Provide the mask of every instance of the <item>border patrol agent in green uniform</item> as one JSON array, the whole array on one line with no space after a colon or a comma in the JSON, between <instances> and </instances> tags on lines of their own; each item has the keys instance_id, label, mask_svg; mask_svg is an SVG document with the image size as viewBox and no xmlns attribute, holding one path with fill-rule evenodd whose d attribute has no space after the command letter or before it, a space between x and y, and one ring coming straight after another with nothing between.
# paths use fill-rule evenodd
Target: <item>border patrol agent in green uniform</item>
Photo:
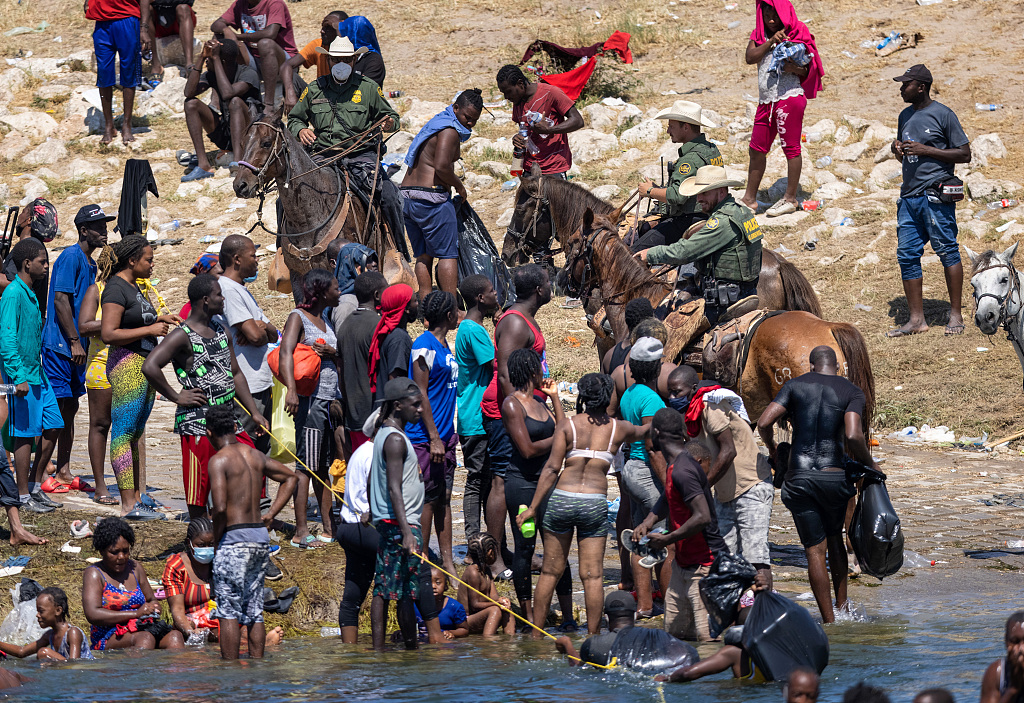
<instances>
[{"instance_id":1,"label":"border patrol agent in green uniform","mask_svg":"<svg viewBox=\"0 0 1024 703\"><path fill-rule=\"evenodd\" d=\"M679 192L687 197L695 196L709 216L703 228L687 239L682 239L674 244L654 247L638 253L638 257L647 264L666 264L677 265L696 263L698 271L698 284L706 300L705 316L713 326L730 305L746 297L755 295L761 267L763 234L753 212L735 200L727 189L743 185L741 181L729 180L723 166L704 166L682 184Z\"/></svg>"},{"instance_id":2,"label":"border patrol agent in green uniform","mask_svg":"<svg viewBox=\"0 0 1024 703\"><path fill-rule=\"evenodd\" d=\"M368 139L343 158L340 163L353 178L355 188L365 197L372 185L375 172L383 214L400 250L407 255L401 197L397 187L386 175L386 170L377 164L377 149L383 132L397 130L400 117L385 98L382 90L376 83L353 69L355 62L367 50L364 46L357 50L346 36L338 36L327 49L317 47L316 52L328 55L332 73L309 84L288 116L288 129L308 149L319 152L312 157L318 164L355 145L359 141L351 137L367 130L383 117L390 117L376 136Z\"/></svg>"},{"instance_id":3,"label":"border patrol agent in green uniform","mask_svg":"<svg viewBox=\"0 0 1024 703\"><path fill-rule=\"evenodd\" d=\"M702 107L695 103L681 100L656 114L656 119L667 119L667 131L673 142L683 144L678 148L679 159L671 163L668 183L665 188L655 188L651 179L640 183L640 195L660 202L659 210L663 217L660 223L645 234L632 247L634 252L665 244L675 244L695 222L707 218L695 198L681 194L679 188L684 181L695 174L702 167L708 165L723 166L723 160L718 148L702 133L701 127L715 128L714 124L702 114Z\"/></svg>"}]
</instances>

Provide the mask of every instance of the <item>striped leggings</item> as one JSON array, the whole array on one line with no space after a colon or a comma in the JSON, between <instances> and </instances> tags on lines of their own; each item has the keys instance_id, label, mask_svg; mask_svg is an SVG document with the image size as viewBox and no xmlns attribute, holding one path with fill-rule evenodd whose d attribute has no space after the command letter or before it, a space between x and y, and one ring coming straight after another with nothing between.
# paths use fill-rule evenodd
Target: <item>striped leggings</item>
<instances>
[{"instance_id":1,"label":"striped leggings","mask_svg":"<svg viewBox=\"0 0 1024 703\"><path fill-rule=\"evenodd\" d=\"M112 391L111 418L111 442L110 447L111 463L119 490L132 490L136 488L133 468L139 461L138 451L134 445L141 439L155 400L155 391L149 384L142 372L143 356L122 347L110 346L107 364L107 375Z\"/></svg>"}]
</instances>

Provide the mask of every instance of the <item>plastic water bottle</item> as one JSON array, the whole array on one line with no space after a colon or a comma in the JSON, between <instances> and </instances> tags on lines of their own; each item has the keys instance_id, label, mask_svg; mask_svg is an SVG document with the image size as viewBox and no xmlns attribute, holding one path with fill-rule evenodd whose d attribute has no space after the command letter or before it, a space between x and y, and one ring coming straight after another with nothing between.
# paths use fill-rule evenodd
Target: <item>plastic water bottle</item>
<instances>
[{"instance_id":1,"label":"plastic water bottle","mask_svg":"<svg viewBox=\"0 0 1024 703\"><path fill-rule=\"evenodd\" d=\"M526 151L525 147L518 147L513 149L513 157L510 169L510 175L514 178L521 176L524 172L524 163ZM525 140L529 141L528 130L524 127L520 127L518 134Z\"/></svg>"},{"instance_id":2,"label":"plastic water bottle","mask_svg":"<svg viewBox=\"0 0 1024 703\"><path fill-rule=\"evenodd\" d=\"M814 162L817 168L824 168L832 164L832 156L824 156Z\"/></svg>"},{"instance_id":3,"label":"plastic water bottle","mask_svg":"<svg viewBox=\"0 0 1024 703\"><path fill-rule=\"evenodd\" d=\"M852 217L845 217L839 222L837 226L854 226L854 221Z\"/></svg>"},{"instance_id":4,"label":"plastic water bottle","mask_svg":"<svg viewBox=\"0 0 1024 703\"><path fill-rule=\"evenodd\" d=\"M1014 207L1018 205L1018 201L1014 199L1003 199L991 202L987 205L988 209L997 209Z\"/></svg>"},{"instance_id":5,"label":"plastic water bottle","mask_svg":"<svg viewBox=\"0 0 1024 703\"><path fill-rule=\"evenodd\" d=\"M525 538L530 539L534 537L536 533L536 527L535 518L531 518L523 523L521 527L521 533ZM528 506L524 504L520 504L518 514L521 514L527 510Z\"/></svg>"},{"instance_id":6,"label":"plastic water bottle","mask_svg":"<svg viewBox=\"0 0 1024 703\"><path fill-rule=\"evenodd\" d=\"M320 636L324 638L333 637L341 637L341 631L339 627L331 627L323 626L320 631Z\"/></svg>"},{"instance_id":7,"label":"plastic water bottle","mask_svg":"<svg viewBox=\"0 0 1024 703\"><path fill-rule=\"evenodd\" d=\"M175 219L159 226L159 231L162 232L177 231L181 226L181 220Z\"/></svg>"},{"instance_id":8,"label":"plastic water bottle","mask_svg":"<svg viewBox=\"0 0 1024 703\"><path fill-rule=\"evenodd\" d=\"M988 104L976 103L976 111L995 111L1002 108L1004 106L1001 104Z\"/></svg>"},{"instance_id":9,"label":"plastic water bottle","mask_svg":"<svg viewBox=\"0 0 1024 703\"><path fill-rule=\"evenodd\" d=\"M892 42L898 40L900 34L897 30L892 30L889 34L881 43L877 45L876 49L880 50L882 49Z\"/></svg>"},{"instance_id":10,"label":"plastic water bottle","mask_svg":"<svg viewBox=\"0 0 1024 703\"><path fill-rule=\"evenodd\" d=\"M397 91L389 91L388 96L390 98L398 98L402 96L403 92L399 90L395 90Z\"/></svg>"},{"instance_id":11,"label":"plastic water bottle","mask_svg":"<svg viewBox=\"0 0 1024 703\"><path fill-rule=\"evenodd\" d=\"M520 184L520 180L517 176L504 182L500 187L500 192L507 192L516 189Z\"/></svg>"},{"instance_id":12,"label":"plastic water bottle","mask_svg":"<svg viewBox=\"0 0 1024 703\"><path fill-rule=\"evenodd\" d=\"M0 394L7 396L11 396L15 395L16 391L16 386L13 384L0 384Z\"/></svg>"}]
</instances>

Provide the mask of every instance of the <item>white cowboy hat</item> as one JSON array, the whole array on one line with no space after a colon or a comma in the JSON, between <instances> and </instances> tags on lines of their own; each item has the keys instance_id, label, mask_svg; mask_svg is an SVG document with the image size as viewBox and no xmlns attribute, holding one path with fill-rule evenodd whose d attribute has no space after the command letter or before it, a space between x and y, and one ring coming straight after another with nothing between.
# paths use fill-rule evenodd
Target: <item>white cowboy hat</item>
<instances>
[{"instance_id":1,"label":"white cowboy hat","mask_svg":"<svg viewBox=\"0 0 1024 703\"><path fill-rule=\"evenodd\" d=\"M674 102L671 107L661 110L655 117L655 119L675 120L709 128L714 128L718 126L708 119L702 116L702 110L701 106L693 102L679 100Z\"/></svg>"},{"instance_id":2,"label":"white cowboy hat","mask_svg":"<svg viewBox=\"0 0 1024 703\"><path fill-rule=\"evenodd\" d=\"M327 50L322 47L315 47L315 52L337 58L349 58L363 54L368 51L368 47L362 47L355 49L351 41L346 36L338 36L331 44Z\"/></svg>"},{"instance_id":3,"label":"white cowboy hat","mask_svg":"<svg viewBox=\"0 0 1024 703\"><path fill-rule=\"evenodd\" d=\"M720 166L707 165L698 169L695 175L683 181L679 188L680 194L687 198L707 191L725 187L738 187L743 185L743 181L729 179L725 168Z\"/></svg>"}]
</instances>

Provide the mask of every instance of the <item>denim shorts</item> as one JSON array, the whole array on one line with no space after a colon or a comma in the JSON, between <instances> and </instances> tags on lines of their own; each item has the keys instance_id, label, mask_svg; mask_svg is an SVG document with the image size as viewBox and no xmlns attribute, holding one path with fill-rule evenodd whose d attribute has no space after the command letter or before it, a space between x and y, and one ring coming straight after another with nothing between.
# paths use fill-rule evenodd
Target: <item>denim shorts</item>
<instances>
[{"instance_id":1,"label":"denim shorts","mask_svg":"<svg viewBox=\"0 0 1024 703\"><path fill-rule=\"evenodd\" d=\"M484 417L484 425L488 440L487 450L490 462L490 468L493 475L503 478L512 456L512 445L511 440L500 418L490 418Z\"/></svg>"},{"instance_id":2,"label":"denim shorts","mask_svg":"<svg viewBox=\"0 0 1024 703\"><path fill-rule=\"evenodd\" d=\"M621 471L620 476L623 486L629 494L632 513L632 523L634 528L645 520L657 503L664 490L646 462L636 459L627 459ZM664 526L665 521L661 520L654 527Z\"/></svg>"},{"instance_id":3,"label":"denim shorts","mask_svg":"<svg viewBox=\"0 0 1024 703\"><path fill-rule=\"evenodd\" d=\"M903 280L914 280L923 278L921 262L925 244L929 242L945 268L962 263L957 239L958 233L954 203L932 203L925 194L917 196L904 197L897 200L898 236L897 257Z\"/></svg>"}]
</instances>

